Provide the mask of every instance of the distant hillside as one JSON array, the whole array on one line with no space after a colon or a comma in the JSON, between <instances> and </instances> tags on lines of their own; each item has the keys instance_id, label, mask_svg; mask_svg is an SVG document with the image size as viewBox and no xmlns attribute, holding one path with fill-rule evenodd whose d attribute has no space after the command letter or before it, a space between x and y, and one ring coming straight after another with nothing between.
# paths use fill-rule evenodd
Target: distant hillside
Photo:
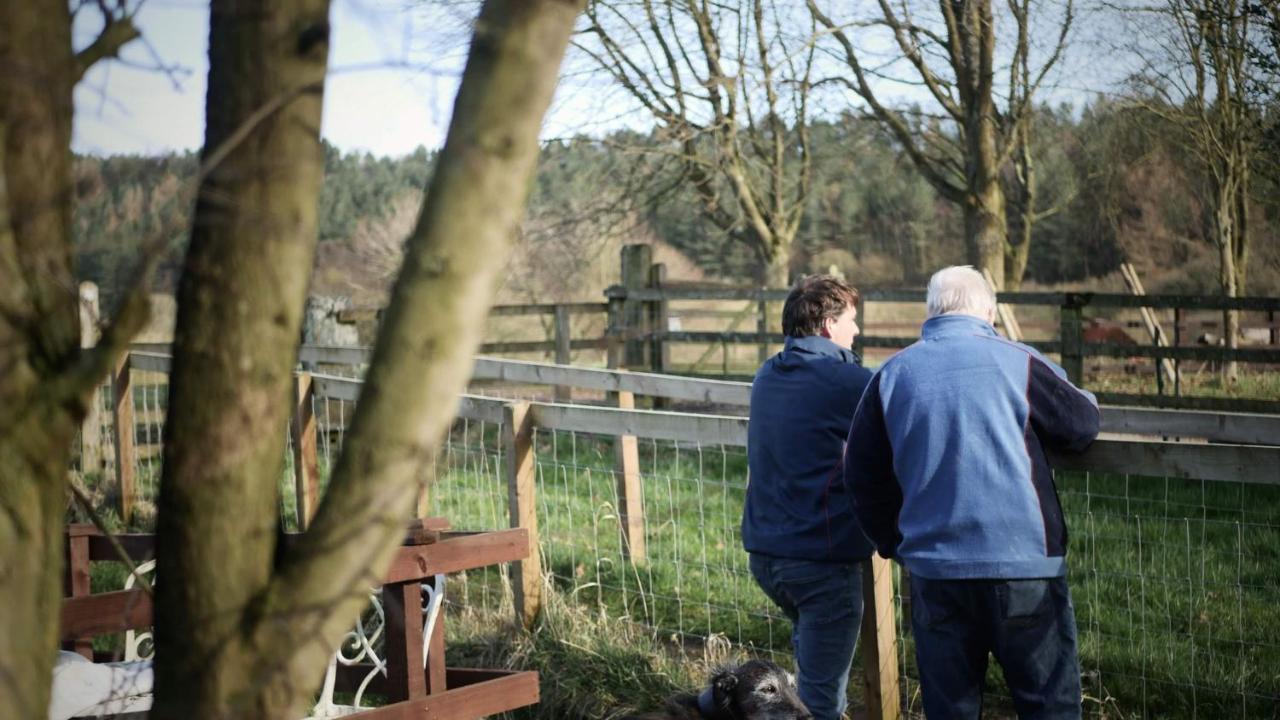
<instances>
[{"instance_id":1,"label":"distant hillside","mask_svg":"<svg viewBox=\"0 0 1280 720\"><path fill-rule=\"evenodd\" d=\"M1197 180L1189 160L1172 145L1136 130L1127 109L1101 102L1079 114L1069 108L1043 109L1037 119L1039 194L1046 215L1034 227L1027 281L1033 284L1085 283L1111 274L1125 258L1136 265L1150 292L1217 293L1215 251L1204 239ZM651 242L669 264L672 278L711 277L742 282L751 276L753 256L705 219L689 185L658 136L619 132L605 138L553 141L544 147L515 256L509 262L499 301L595 300L616 272L618 249L627 242ZM847 116L812 124L813 186L792 259L792 273L841 269L855 284L874 287L919 286L934 268L964 260L959 209L938 197L877 125ZM196 155L76 159L75 250L79 276L99 283L108 309L119 295L143 243L161 241L168 249L157 280L161 292L174 288L189 227ZM413 226L435 156L425 149L398 160L343 153L325 146L326 176L320 200L319 244L312 292L350 296L358 306L381 303L399 264L403 240ZM1252 243L1248 293L1280 295L1280 193L1272 164L1260 165L1250 220Z\"/></svg>"}]
</instances>

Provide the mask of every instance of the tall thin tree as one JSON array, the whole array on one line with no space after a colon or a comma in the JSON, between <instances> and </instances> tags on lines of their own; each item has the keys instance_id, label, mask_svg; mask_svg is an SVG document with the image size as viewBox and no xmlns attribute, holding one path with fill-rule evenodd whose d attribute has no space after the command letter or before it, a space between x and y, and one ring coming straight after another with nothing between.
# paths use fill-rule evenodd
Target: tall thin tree
<instances>
[{"instance_id":1,"label":"tall thin tree","mask_svg":"<svg viewBox=\"0 0 1280 720\"><path fill-rule=\"evenodd\" d=\"M1020 149L1028 147L1035 97L1064 52L1073 16L1073 2L1066 0L1051 42L1036 70L1031 69L1033 22L1030 0L1007 0L1014 31L1009 71L1010 89L1003 99L997 94L998 38L992 0L937 0L935 13L928 15L928 3L878 1L878 14L870 21L858 22L834 18L815 0L805 0L812 14L834 39L851 76L839 78L866 104L867 112L890 130L906 155L941 196L963 208L968 260L989 272L1000 286L1019 285L1026 262L1010 244L1007 226L1007 200L1001 176ZM867 65L865 42L861 50L851 32L857 27L884 31L900 56L888 64L903 68L901 77L885 67ZM881 81L889 77L923 87L939 112L925 115L887 101ZM1034 197L1034 177L1025 173L1034 166L1022 160L1024 187Z\"/></svg>"}]
</instances>

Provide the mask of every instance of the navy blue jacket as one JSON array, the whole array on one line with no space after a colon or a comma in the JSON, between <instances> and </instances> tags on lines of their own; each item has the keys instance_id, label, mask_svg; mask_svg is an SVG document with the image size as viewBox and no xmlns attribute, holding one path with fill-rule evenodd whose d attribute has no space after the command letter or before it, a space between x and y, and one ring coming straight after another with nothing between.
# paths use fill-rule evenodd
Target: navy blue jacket
<instances>
[{"instance_id":1,"label":"navy blue jacket","mask_svg":"<svg viewBox=\"0 0 1280 720\"><path fill-rule=\"evenodd\" d=\"M871 377L855 354L822 337L787 338L783 350L764 363L756 375L752 387L747 449L750 473L742 524L743 543L747 551L776 557L849 563L868 558L873 549L856 522L851 501L841 478L845 440L857 403Z\"/></svg>"},{"instance_id":2,"label":"navy blue jacket","mask_svg":"<svg viewBox=\"0 0 1280 720\"><path fill-rule=\"evenodd\" d=\"M883 557L896 557L914 574L933 579L1013 578L1047 578L1065 575L1067 533L1045 448L1080 451L1096 438L1100 419L1095 397L1069 383L1063 370L1030 347L999 338L990 324L969 315L948 314L929 319L923 326L921 340L889 359L877 372L864 395L850 431L844 477L852 493L861 523Z\"/></svg>"}]
</instances>

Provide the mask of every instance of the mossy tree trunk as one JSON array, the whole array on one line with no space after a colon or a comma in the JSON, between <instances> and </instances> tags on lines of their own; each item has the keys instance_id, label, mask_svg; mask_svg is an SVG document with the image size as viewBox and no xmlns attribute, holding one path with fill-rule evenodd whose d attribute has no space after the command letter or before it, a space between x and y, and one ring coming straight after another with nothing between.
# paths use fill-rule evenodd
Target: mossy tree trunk
<instances>
[{"instance_id":1,"label":"mossy tree trunk","mask_svg":"<svg viewBox=\"0 0 1280 720\"><path fill-rule=\"evenodd\" d=\"M82 351L79 345L78 293L71 262L71 137L72 87L92 61L111 55L137 34L130 23L104 9L105 30L99 39L79 54L72 51L69 5L63 0L0 3L0 405L0 606L5 609L0 628L0 711L18 719L45 717L52 669L57 647L68 467L77 427L87 411L89 399L122 346L145 317L144 295L131 295L117 323L105 333L97 349Z\"/></svg>"},{"instance_id":2,"label":"mossy tree trunk","mask_svg":"<svg viewBox=\"0 0 1280 720\"><path fill-rule=\"evenodd\" d=\"M580 3L567 0L489 0L481 12L450 128L375 348L360 401L326 495L306 536L288 549L277 548L277 481L283 450L290 373L315 237L315 206L321 177L319 81L323 74L328 30L325 1L280 0L264 4L214 2L206 163L233 139L239 141L211 167L200 192L194 232L182 282L160 507L156 701L153 718L276 718L300 716L319 682L326 660L391 560L419 488L464 388L496 281L521 217L538 150L537 136Z\"/></svg>"},{"instance_id":3,"label":"mossy tree trunk","mask_svg":"<svg viewBox=\"0 0 1280 720\"><path fill-rule=\"evenodd\" d=\"M207 137L196 223L183 279L158 533L162 580L157 586L157 718L272 718L301 716L328 657L390 560L425 469L457 407L495 282L520 218L537 153L537 135L580 2L573 0L490 0L482 11L450 130L372 363L363 400L311 533L287 552L277 548L276 485L282 459L289 379L315 240L316 204L323 165L317 133L328 40L327 0L214 1L211 28ZM106 30L88 48L72 53L68 4L0 3L0 225L0 580L5 622L0 625L0 705L22 719L44 716L57 638L66 483L72 441L90 396L145 319L146 284L139 282L95 350L80 350L70 231L72 87L88 66L138 35L119 5L101 4Z\"/></svg>"}]
</instances>

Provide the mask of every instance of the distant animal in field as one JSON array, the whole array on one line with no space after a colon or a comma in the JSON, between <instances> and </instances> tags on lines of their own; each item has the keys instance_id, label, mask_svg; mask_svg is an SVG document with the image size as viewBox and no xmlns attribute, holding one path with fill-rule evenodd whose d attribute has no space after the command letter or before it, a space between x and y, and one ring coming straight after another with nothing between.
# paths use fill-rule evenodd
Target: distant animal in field
<instances>
[{"instance_id":1,"label":"distant animal in field","mask_svg":"<svg viewBox=\"0 0 1280 720\"><path fill-rule=\"evenodd\" d=\"M811 720L812 716L798 696L793 676L774 663L766 660L751 660L735 667L723 668L714 673L707 687L696 693L683 693L667 699L664 709L626 717L622 720Z\"/></svg>"},{"instance_id":2,"label":"distant animal in field","mask_svg":"<svg viewBox=\"0 0 1280 720\"><path fill-rule=\"evenodd\" d=\"M1123 345L1136 345L1135 341L1123 328L1113 324L1105 324L1090 320L1083 328L1081 338L1084 343L1109 343Z\"/></svg>"}]
</instances>

